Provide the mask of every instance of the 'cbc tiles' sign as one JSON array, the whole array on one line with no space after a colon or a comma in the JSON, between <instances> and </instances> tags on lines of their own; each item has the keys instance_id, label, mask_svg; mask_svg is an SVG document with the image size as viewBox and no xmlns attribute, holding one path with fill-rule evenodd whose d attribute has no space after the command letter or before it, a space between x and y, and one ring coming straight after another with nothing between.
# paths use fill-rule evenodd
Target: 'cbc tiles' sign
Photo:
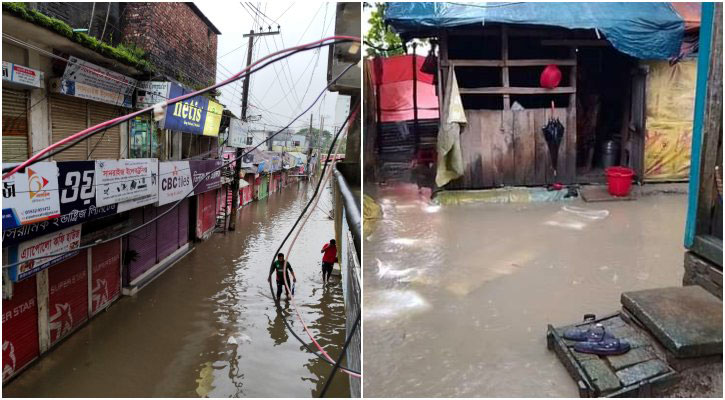
<instances>
[{"instance_id":1,"label":"'cbc tiles' sign","mask_svg":"<svg viewBox=\"0 0 725 400\"><path fill-rule=\"evenodd\" d=\"M194 194L192 190L193 186L190 166L188 161L171 161L169 162L163 162L159 163L159 174L160 178L159 191L158 206L172 203Z\"/></svg>"},{"instance_id":2,"label":"'cbc tiles' sign","mask_svg":"<svg viewBox=\"0 0 725 400\"><path fill-rule=\"evenodd\" d=\"M4 230L24 225L59 217L60 213L58 177L58 170L56 162L40 162L26 168L25 172L18 172L3 180L2 221L2 229ZM17 164L3 164L3 168L12 166Z\"/></svg>"},{"instance_id":3,"label":"'cbc tiles' sign","mask_svg":"<svg viewBox=\"0 0 725 400\"><path fill-rule=\"evenodd\" d=\"M144 197L158 195L158 159L124 159L122 160L97 160L95 164L95 175L97 183L96 190L96 205L102 206L119 203Z\"/></svg>"}]
</instances>

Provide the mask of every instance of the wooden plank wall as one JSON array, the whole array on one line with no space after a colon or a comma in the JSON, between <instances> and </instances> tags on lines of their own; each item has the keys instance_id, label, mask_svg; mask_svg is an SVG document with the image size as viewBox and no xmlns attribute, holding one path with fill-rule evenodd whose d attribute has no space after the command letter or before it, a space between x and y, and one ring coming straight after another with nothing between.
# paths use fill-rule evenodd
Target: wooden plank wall
<instances>
[{"instance_id":1,"label":"wooden plank wall","mask_svg":"<svg viewBox=\"0 0 725 400\"><path fill-rule=\"evenodd\" d=\"M466 110L467 124L461 133L461 145L465 171L464 176L452 182L447 187L453 189L480 189L510 185L522 186L551 184L555 182L572 183L574 179L576 158L576 144L575 115L565 108L556 108L553 113L565 127L565 135L559 148L558 177L554 176L547 145L541 129L548 121L551 115L551 109L503 110Z\"/></svg>"}]
</instances>

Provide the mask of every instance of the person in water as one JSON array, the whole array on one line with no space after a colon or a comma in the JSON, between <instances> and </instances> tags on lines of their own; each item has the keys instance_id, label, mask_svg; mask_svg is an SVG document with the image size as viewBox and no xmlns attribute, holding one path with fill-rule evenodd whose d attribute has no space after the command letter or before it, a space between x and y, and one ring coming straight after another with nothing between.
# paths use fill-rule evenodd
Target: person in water
<instances>
[{"instance_id":1,"label":"person in water","mask_svg":"<svg viewBox=\"0 0 725 400\"><path fill-rule=\"evenodd\" d=\"M281 297L281 293L282 289L285 285L284 274L285 268L284 268L286 262L286 279L288 283L292 282L296 282L296 276L289 262L287 262L285 260L283 253L279 253L277 256L277 260L272 263L269 274L268 278L268 282L271 282L271 278L272 274L276 271L276 276L277 292L276 296L278 302ZM285 292L287 300L290 298L290 293L285 286ZM294 280L290 281L289 275L290 271Z\"/></svg>"},{"instance_id":2,"label":"person in water","mask_svg":"<svg viewBox=\"0 0 725 400\"><path fill-rule=\"evenodd\" d=\"M337 252L336 243L335 239L331 239L330 242L324 245L321 251L323 253L322 264L323 284L327 284L329 280L333 267L334 263L337 262Z\"/></svg>"}]
</instances>

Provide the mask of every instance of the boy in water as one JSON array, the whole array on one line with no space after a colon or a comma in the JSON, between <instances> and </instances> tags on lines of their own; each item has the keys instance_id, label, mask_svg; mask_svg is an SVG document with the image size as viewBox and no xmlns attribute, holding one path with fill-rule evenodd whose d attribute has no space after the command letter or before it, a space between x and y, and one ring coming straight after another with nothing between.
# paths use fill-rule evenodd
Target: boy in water
<instances>
[{"instance_id":1,"label":"boy in water","mask_svg":"<svg viewBox=\"0 0 725 400\"><path fill-rule=\"evenodd\" d=\"M269 274L268 279L270 283L272 274L276 271L277 294L276 293L277 301L280 301L282 288L285 286L284 281L285 261L283 253L279 253L277 256L277 260L272 263ZM288 284L291 282L296 282L296 276L289 262L286 262L286 276ZM290 294L286 287L285 290L286 298L290 299ZM290 282L289 275L290 271L292 274L293 280Z\"/></svg>"},{"instance_id":2,"label":"boy in water","mask_svg":"<svg viewBox=\"0 0 725 400\"><path fill-rule=\"evenodd\" d=\"M322 262L323 284L327 284L329 280L334 264L337 260L337 252L336 243L335 239L331 239L330 242L324 245L321 251L323 254Z\"/></svg>"}]
</instances>

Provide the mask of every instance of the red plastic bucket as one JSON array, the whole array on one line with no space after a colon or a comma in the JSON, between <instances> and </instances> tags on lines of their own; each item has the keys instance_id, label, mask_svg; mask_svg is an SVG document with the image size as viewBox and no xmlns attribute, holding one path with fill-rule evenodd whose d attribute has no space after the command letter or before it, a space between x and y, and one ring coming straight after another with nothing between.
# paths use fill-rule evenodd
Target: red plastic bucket
<instances>
[{"instance_id":1,"label":"red plastic bucket","mask_svg":"<svg viewBox=\"0 0 725 400\"><path fill-rule=\"evenodd\" d=\"M632 169L625 167L618 167L610 167L605 170L608 184L608 191L613 196L624 197L628 195L630 191L634 172Z\"/></svg>"}]
</instances>

